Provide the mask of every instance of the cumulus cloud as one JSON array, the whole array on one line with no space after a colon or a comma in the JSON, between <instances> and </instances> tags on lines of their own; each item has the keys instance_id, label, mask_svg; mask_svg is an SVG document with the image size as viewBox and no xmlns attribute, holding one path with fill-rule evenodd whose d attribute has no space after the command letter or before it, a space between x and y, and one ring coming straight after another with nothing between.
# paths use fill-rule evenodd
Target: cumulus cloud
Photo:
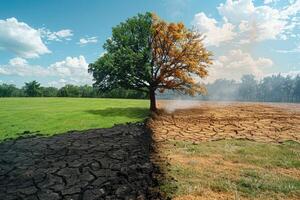
<instances>
[{"instance_id":1,"label":"cumulus cloud","mask_svg":"<svg viewBox=\"0 0 300 200\"><path fill-rule=\"evenodd\" d=\"M291 28L288 20L283 15L284 11L267 6L255 6L252 0L236 0L238 1L227 0L225 4L221 4L218 8L219 13L224 17L234 24L239 25L239 31L247 38L251 41L261 41L269 39L277 39L281 34L285 34L286 30Z\"/></svg>"},{"instance_id":2,"label":"cumulus cloud","mask_svg":"<svg viewBox=\"0 0 300 200\"><path fill-rule=\"evenodd\" d=\"M31 27L24 22L20 22L15 18L9 18L5 20L0 20L0 50L4 50L9 51L21 57L27 58L31 58L38 57L41 55L46 54L51 52L43 42L39 31Z\"/></svg>"},{"instance_id":3,"label":"cumulus cloud","mask_svg":"<svg viewBox=\"0 0 300 200\"><path fill-rule=\"evenodd\" d=\"M88 37L84 38L81 38L77 44L80 44L78 45L83 46L90 43L97 43L98 42L97 37Z\"/></svg>"},{"instance_id":4,"label":"cumulus cloud","mask_svg":"<svg viewBox=\"0 0 300 200\"><path fill-rule=\"evenodd\" d=\"M42 67L37 65L35 66L28 64L27 60L24 59L19 57L18 57L11 59L7 65L0 66L0 75L1 73L4 75L16 75L24 77L25 76L34 76L38 77L42 76L46 76L50 75L50 74L48 70Z\"/></svg>"},{"instance_id":5,"label":"cumulus cloud","mask_svg":"<svg viewBox=\"0 0 300 200\"><path fill-rule=\"evenodd\" d=\"M1 74L4 75L9 75L9 71L8 73L4 68L0 68L0 76Z\"/></svg>"},{"instance_id":6,"label":"cumulus cloud","mask_svg":"<svg viewBox=\"0 0 300 200\"><path fill-rule=\"evenodd\" d=\"M288 16L295 15L298 13L299 13L300 9L300 0L297 0L293 3L292 3L283 10L281 14L282 14L283 17L287 18Z\"/></svg>"},{"instance_id":7,"label":"cumulus cloud","mask_svg":"<svg viewBox=\"0 0 300 200\"><path fill-rule=\"evenodd\" d=\"M56 41L71 40L71 38L73 35L73 34L72 30L68 29L64 29L56 32L51 32L50 30L43 28L38 31L41 33L42 37L43 37L50 41Z\"/></svg>"},{"instance_id":8,"label":"cumulus cloud","mask_svg":"<svg viewBox=\"0 0 300 200\"><path fill-rule=\"evenodd\" d=\"M264 70L269 67L273 66L273 62L271 59L265 58L260 58L256 59L252 57L249 53L243 52L242 50L238 49L237 50L233 50L229 51L227 55L221 56L220 56L215 60L213 65L209 68L209 76L207 80L205 81L210 82L211 82L217 79L224 78L229 79L240 80L241 77L246 74L252 74L256 76L258 78L262 77L264 74Z\"/></svg>"},{"instance_id":9,"label":"cumulus cloud","mask_svg":"<svg viewBox=\"0 0 300 200\"><path fill-rule=\"evenodd\" d=\"M68 80L62 79L58 79L60 80L50 81L48 84L49 86L59 88L65 86L67 84L72 84L67 81Z\"/></svg>"},{"instance_id":10,"label":"cumulus cloud","mask_svg":"<svg viewBox=\"0 0 300 200\"><path fill-rule=\"evenodd\" d=\"M283 8L279 9L271 6L270 3L275 3L276 1L269 0L265 1L265 5L261 6L255 6L252 0L226 0L226 2L220 4L217 8L218 11L223 20L219 22L213 18L209 18L203 13L196 14L194 18L194 25L202 32L207 35L207 43L211 45L218 46L220 43L232 40L234 36L238 40L240 44L249 43L255 41L256 42L273 39L280 39L285 40L294 36L293 31L300 23L299 17L296 17L300 10L300 0L295 1L291 1L288 5Z\"/></svg>"},{"instance_id":11,"label":"cumulus cloud","mask_svg":"<svg viewBox=\"0 0 300 200\"><path fill-rule=\"evenodd\" d=\"M88 64L86 61L84 56L80 55L79 57L67 57L65 60L57 62L51 65L50 64L49 70L54 74L62 78L69 80L69 82L77 85L84 84L91 84L92 82L92 78L91 74L88 73Z\"/></svg>"},{"instance_id":12,"label":"cumulus cloud","mask_svg":"<svg viewBox=\"0 0 300 200\"><path fill-rule=\"evenodd\" d=\"M213 18L211 18L207 17L205 13L202 12L195 15L193 23L197 30L200 32L204 33L205 37L206 37L204 41L207 45L218 46L219 46L220 43L229 41L233 39L237 35L234 31L235 26L230 23L225 22L220 26L218 26L218 22Z\"/></svg>"},{"instance_id":13,"label":"cumulus cloud","mask_svg":"<svg viewBox=\"0 0 300 200\"><path fill-rule=\"evenodd\" d=\"M57 83L57 85L68 84L82 85L85 84L92 84L92 76L88 72L88 64L86 61L84 56L81 55L77 57L68 57L61 61L56 62L47 67L43 67L38 65L30 65L27 60L22 58L18 57L11 59L7 65L0 65L0 74L5 75L16 75L24 77L29 77L31 78L36 77L40 78L41 77L45 77L53 79L52 84Z\"/></svg>"}]
</instances>

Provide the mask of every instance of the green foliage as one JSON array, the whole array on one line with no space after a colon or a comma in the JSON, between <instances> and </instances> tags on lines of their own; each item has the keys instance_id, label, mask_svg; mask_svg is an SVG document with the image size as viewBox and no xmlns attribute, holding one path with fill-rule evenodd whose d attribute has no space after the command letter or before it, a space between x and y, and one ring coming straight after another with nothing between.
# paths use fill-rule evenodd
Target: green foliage
<instances>
[{"instance_id":1,"label":"green foliage","mask_svg":"<svg viewBox=\"0 0 300 200\"><path fill-rule=\"evenodd\" d=\"M26 83L25 82L24 90L25 94L29 97L36 97L41 96L41 90L40 83L38 83L38 82L34 80L34 81Z\"/></svg>"},{"instance_id":2,"label":"green foliage","mask_svg":"<svg viewBox=\"0 0 300 200\"><path fill-rule=\"evenodd\" d=\"M0 97L15 97L20 96L20 97L25 95L23 90L20 89L15 86L16 85L10 84L1 84L0 87Z\"/></svg>"},{"instance_id":3,"label":"green foliage","mask_svg":"<svg viewBox=\"0 0 300 200\"><path fill-rule=\"evenodd\" d=\"M130 18L125 22L121 23L112 29L112 37L105 42L104 47L106 53L97 60L96 62L89 65L89 70L93 75L96 81L94 85L98 87L102 91L106 91L118 88L132 89L142 91L148 92L147 88L151 80L151 45L150 41L152 20L151 13L147 13L143 15L141 13L137 16Z\"/></svg>"},{"instance_id":4,"label":"green foliage","mask_svg":"<svg viewBox=\"0 0 300 200\"><path fill-rule=\"evenodd\" d=\"M41 87L41 96L46 97L56 97L58 93L58 89L54 87Z\"/></svg>"},{"instance_id":5,"label":"green foliage","mask_svg":"<svg viewBox=\"0 0 300 200\"><path fill-rule=\"evenodd\" d=\"M102 128L111 127L115 124L130 122L135 122L144 120L147 116L149 103L145 100L111 99L81 98L0 98L0 140L7 138L15 138L21 136L25 133L36 134L51 135L61 133L72 130L82 130L94 128Z\"/></svg>"},{"instance_id":6,"label":"green foliage","mask_svg":"<svg viewBox=\"0 0 300 200\"><path fill-rule=\"evenodd\" d=\"M142 99L147 98L147 93L139 91L121 88L112 89L112 90L104 92L100 92L99 89L88 85L78 86L69 84L58 89L53 87L38 87L37 91L35 95L43 97L91 97L97 98L95 97L108 98L121 98ZM14 85L0 84L0 97L18 97L33 96L33 94L29 94L28 88L24 86L21 90ZM40 84L35 81L35 84Z\"/></svg>"},{"instance_id":7,"label":"green foliage","mask_svg":"<svg viewBox=\"0 0 300 200\"><path fill-rule=\"evenodd\" d=\"M80 95L80 90L79 86L71 85L69 84L63 87L58 90L58 97L79 97Z\"/></svg>"}]
</instances>

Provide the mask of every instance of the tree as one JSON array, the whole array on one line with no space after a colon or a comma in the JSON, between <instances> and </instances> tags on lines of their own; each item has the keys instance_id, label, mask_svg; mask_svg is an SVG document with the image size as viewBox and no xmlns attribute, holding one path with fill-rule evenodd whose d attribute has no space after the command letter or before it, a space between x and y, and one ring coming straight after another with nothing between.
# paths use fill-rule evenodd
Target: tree
<instances>
[{"instance_id":1,"label":"tree","mask_svg":"<svg viewBox=\"0 0 300 200\"><path fill-rule=\"evenodd\" d=\"M163 92L166 90L174 90L191 95L204 92L204 88L196 82L196 78L202 78L208 75L206 69L211 63L211 53L205 49L202 43L203 37L199 33L189 30L181 23L168 23L149 13L129 18L126 22L121 23L112 29L112 37L107 40L103 47L107 51L96 62L89 65L89 70L93 75L95 81L94 86L98 87L101 91L105 91L120 87L144 92L150 97L150 110L156 111L156 98L155 100L156 90Z\"/></svg>"},{"instance_id":2,"label":"tree","mask_svg":"<svg viewBox=\"0 0 300 200\"><path fill-rule=\"evenodd\" d=\"M241 83L238 90L239 96L241 100L252 101L250 100L255 100L255 99L257 95L257 83L254 75L243 75L241 79Z\"/></svg>"},{"instance_id":3,"label":"tree","mask_svg":"<svg viewBox=\"0 0 300 200\"><path fill-rule=\"evenodd\" d=\"M1 84L0 87L0 97L11 97L18 94L19 93L19 89L18 88L17 89L15 85L11 84Z\"/></svg>"},{"instance_id":4,"label":"tree","mask_svg":"<svg viewBox=\"0 0 300 200\"><path fill-rule=\"evenodd\" d=\"M38 83L38 82L34 80L34 81L26 83L25 82L24 90L26 95L30 97L36 97L41 95L41 92L40 83Z\"/></svg>"},{"instance_id":5,"label":"tree","mask_svg":"<svg viewBox=\"0 0 300 200\"><path fill-rule=\"evenodd\" d=\"M80 97L80 90L79 86L68 84L58 90L58 94L56 94L60 97Z\"/></svg>"},{"instance_id":6,"label":"tree","mask_svg":"<svg viewBox=\"0 0 300 200\"><path fill-rule=\"evenodd\" d=\"M239 99L238 90L239 85L238 85L236 81L232 80L222 79L218 79L211 83L206 85L207 91L208 91L208 95L205 96L205 99L214 100L235 100Z\"/></svg>"},{"instance_id":7,"label":"tree","mask_svg":"<svg viewBox=\"0 0 300 200\"><path fill-rule=\"evenodd\" d=\"M300 75L298 75L295 79L295 84L293 94L294 97L296 102L300 102Z\"/></svg>"},{"instance_id":8,"label":"tree","mask_svg":"<svg viewBox=\"0 0 300 200\"><path fill-rule=\"evenodd\" d=\"M80 89L80 96L83 97L95 97L96 95L95 91L93 87L88 85L82 85L84 86L80 86L79 91Z\"/></svg>"},{"instance_id":9,"label":"tree","mask_svg":"<svg viewBox=\"0 0 300 200\"><path fill-rule=\"evenodd\" d=\"M56 97L58 92L58 89L54 87L41 87L41 95L44 97Z\"/></svg>"}]
</instances>

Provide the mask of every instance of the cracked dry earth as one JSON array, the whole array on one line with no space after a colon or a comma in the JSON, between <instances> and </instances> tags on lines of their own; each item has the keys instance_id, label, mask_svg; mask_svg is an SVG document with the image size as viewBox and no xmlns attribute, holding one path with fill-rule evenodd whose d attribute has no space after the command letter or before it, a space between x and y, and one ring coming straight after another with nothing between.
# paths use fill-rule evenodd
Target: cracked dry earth
<instances>
[{"instance_id":1,"label":"cracked dry earth","mask_svg":"<svg viewBox=\"0 0 300 200\"><path fill-rule=\"evenodd\" d=\"M162 142L170 140L191 141L196 143L206 141L210 141L226 139L245 139L254 141L279 143L288 140L292 140L300 142L300 104L294 104L240 103L216 104L218 103L200 103L196 105L193 101L193 108L176 110L171 113L161 111L161 113L155 116L153 120L150 120L149 125L154 133L153 137L156 142ZM160 101L160 108L172 103L172 101Z\"/></svg>"},{"instance_id":2,"label":"cracked dry earth","mask_svg":"<svg viewBox=\"0 0 300 200\"><path fill-rule=\"evenodd\" d=\"M81 132L75 132L49 137L36 137L11 140L0 143L0 200L22 199L33 200L65 200L124 199L160 199L159 194L150 189L156 184L153 178L153 173L156 167L150 162L151 146L151 137L144 125L140 124L129 124L127 125L119 125L109 129L98 129Z\"/></svg>"}]
</instances>

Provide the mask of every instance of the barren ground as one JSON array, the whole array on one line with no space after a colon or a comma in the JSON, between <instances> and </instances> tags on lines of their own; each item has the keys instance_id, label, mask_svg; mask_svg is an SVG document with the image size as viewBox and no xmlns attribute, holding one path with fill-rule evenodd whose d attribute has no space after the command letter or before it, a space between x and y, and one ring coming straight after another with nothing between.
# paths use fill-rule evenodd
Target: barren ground
<instances>
[{"instance_id":1,"label":"barren ground","mask_svg":"<svg viewBox=\"0 0 300 200\"><path fill-rule=\"evenodd\" d=\"M161 189L170 194L175 200L223 199L300 199L300 104L270 104L248 103L214 103L192 102L188 103L184 102L160 101L158 106L174 112L162 111L149 122L149 126L152 128L158 151L157 162L161 163L167 175L171 178L162 184ZM174 110L174 105L178 107L183 109Z\"/></svg>"},{"instance_id":2,"label":"barren ground","mask_svg":"<svg viewBox=\"0 0 300 200\"><path fill-rule=\"evenodd\" d=\"M255 141L280 143L288 140L292 140L300 142L300 104L269 104L247 103L205 103L200 103L196 106L195 102L191 102L192 108L180 109L170 113L166 112L161 112L150 125L155 134L154 134L156 141L173 140L190 141L194 142L211 141L225 139L245 139ZM159 105L161 109L172 103L167 101L160 101Z\"/></svg>"},{"instance_id":3,"label":"barren ground","mask_svg":"<svg viewBox=\"0 0 300 200\"><path fill-rule=\"evenodd\" d=\"M141 200L150 199L161 199L158 194L150 188L156 185L152 175L155 169L150 160L151 148L151 139L143 124L131 124L127 125L121 125L105 129L94 129L81 132L76 131L50 137L42 137L36 136L4 141L0 143L0 200L98 200L137 199Z\"/></svg>"}]
</instances>

